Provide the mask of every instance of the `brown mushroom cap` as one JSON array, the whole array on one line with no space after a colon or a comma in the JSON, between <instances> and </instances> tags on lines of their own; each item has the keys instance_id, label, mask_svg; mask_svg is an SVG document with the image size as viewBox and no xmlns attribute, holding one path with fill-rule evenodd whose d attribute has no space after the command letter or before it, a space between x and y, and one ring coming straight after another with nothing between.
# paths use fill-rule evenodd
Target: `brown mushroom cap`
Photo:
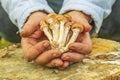
<instances>
[{"instance_id":1,"label":"brown mushroom cap","mask_svg":"<svg viewBox=\"0 0 120 80\"><path fill-rule=\"evenodd\" d=\"M50 13L52 14L48 14L45 19L46 22L49 23L49 20L52 19L54 20L57 14L55 13Z\"/></svg>"},{"instance_id":2,"label":"brown mushroom cap","mask_svg":"<svg viewBox=\"0 0 120 80\"><path fill-rule=\"evenodd\" d=\"M72 26L72 22L66 22L65 25L65 27L70 26Z\"/></svg>"},{"instance_id":3,"label":"brown mushroom cap","mask_svg":"<svg viewBox=\"0 0 120 80\"><path fill-rule=\"evenodd\" d=\"M54 18L55 18L57 14L55 13L51 13L47 15L45 19Z\"/></svg>"},{"instance_id":4,"label":"brown mushroom cap","mask_svg":"<svg viewBox=\"0 0 120 80\"><path fill-rule=\"evenodd\" d=\"M67 20L67 18L60 14L59 13L56 17L56 18L59 22L62 21L66 22Z\"/></svg>"},{"instance_id":5,"label":"brown mushroom cap","mask_svg":"<svg viewBox=\"0 0 120 80\"><path fill-rule=\"evenodd\" d=\"M60 25L59 24L58 20L56 20L56 19L49 25L54 26L56 24Z\"/></svg>"},{"instance_id":6,"label":"brown mushroom cap","mask_svg":"<svg viewBox=\"0 0 120 80\"><path fill-rule=\"evenodd\" d=\"M72 25L72 29L76 29L76 28L80 30L82 32L84 28L83 25L82 25L78 23L75 23Z\"/></svg>"},{"instance_id":7,"label":"brown mushroom cap","mask_svg":"<svg viewBox=\"0 0 120 80\"><path fill-rule=\"evenodd\" d=\"M40 22L40 28L42 31L45 27L49 27L49 26L45 21L43 18Z\"/></svg>"},{"instance_id":8,"label":"brown mushroom cap","mask_svg":"<svg viewBox=\"0 0 120 80\"><path fill-rule=\"evenodd\" d=\"M70 15L66 14L62 15L67 18L67 20L71 22L72 17Z\"/></svg>"}]
</instances>

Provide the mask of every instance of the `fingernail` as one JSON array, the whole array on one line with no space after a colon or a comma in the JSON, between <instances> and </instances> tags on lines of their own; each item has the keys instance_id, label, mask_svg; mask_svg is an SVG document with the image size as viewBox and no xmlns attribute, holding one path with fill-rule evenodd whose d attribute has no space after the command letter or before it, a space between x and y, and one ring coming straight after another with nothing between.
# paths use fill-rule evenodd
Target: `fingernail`
<instances>
[{"instance_id":1,"label":"fingernail","mask_svg":"<svg viewBox=\"0 0 120 80\"><path fill-rule=\"evenodd\" d=\"M44 47L48 47L49 46L49 42L44 42L43 45Z\"/></svg>"}]
</instances>

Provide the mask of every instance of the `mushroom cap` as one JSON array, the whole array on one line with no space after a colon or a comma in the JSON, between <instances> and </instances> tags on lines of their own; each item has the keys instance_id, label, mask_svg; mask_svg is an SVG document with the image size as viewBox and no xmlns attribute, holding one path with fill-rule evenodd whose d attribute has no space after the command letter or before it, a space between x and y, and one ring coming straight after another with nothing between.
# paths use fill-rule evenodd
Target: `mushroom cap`
<instances>
[{"instance_id":1,"label":"mushroom cap","mask_svg":"<svg viewBox=\"0 0 120 80\"><path fill-rule=\"evenodd\" d=\"M42 31L45 27L49 27L49 26L45 21L43 18L40 22L40 28Z\"/></svg>"},{"instance_id":2,"label":"mushroom cap","mask_svg":"<svg viewBox=\"0 0 120 80\"><path fill-rule=\"evenodd\" d=\"M46 19L49 18L47 19L52 18L56 18L54 17L58 14L54 13L51 13L47 15L46 18Z\"/></svg>"},{"instance_id":3,"label":"mushroom cap","mask_svg":"<svg viewBox=\"0 0 120 80\"><path fill-rule=\"evenodd\" d=\"M70 15L66 14L62 15L67 18L67 20L71 22L72 17Z\"/></svg>"},{"instance_id":4,"label":"mushroom cap","mask_svg":"<svg viewBox=\"0 0 120 80\"><path fill-rule=\"evenodd\" d=\"M78 23L74 23L71 28L74 29L78 29L82 32L84 28L83 25L82 25Z\"/></svg>"},{"instance_id":5,"label":"mushroom cap","mask_svg":"<svg viewBox=\"0 0 120 80\"><path fill-rule=\"evenodd\" d=\"M72 26L72 22L66 22L65 25L65 27Z\"/></svg>"},{"instance_id":6,"label":"mushroom cap","mask_svg":"<svg viewBox=\"0 0 120 80\"><path fill-rule=\"evenodd\" d=\"M50 24L51 22L52 24L52 22L55 18L57 14L55 13L51 13L47 15L45 19L46 22Z\"/></svg>"},{"instance_id":7,"label":"mushroom cap","mask_svg":"<svg viewBox=\"0 0 120 80\"><path fill-rule=\"evenodd\" d=\"M45 25L41 25L40 29L42 30L47 27L48 27L48 24L43 24Z\"/></svg>"},{"instance_id":8,"label":"mushroom cap","mask_svg":"<svg viewBox=\"0 0 120 80\"><path fill-rule=\"evenodd\" d=\"M55 19L50 25L51 26L55 26L53 25L57 24L59 25L59 21Z\"/></svg>"},{"instance_id":9,"label":"mushroom cap","mask_svg":"<svg viewBox=\"0 0 120 80\"><path fill-rule=\"evenodd\" d=\"M56 18L58 21L62 21L67 22L67 18L60 14L59 13L56 17Z\"/></svg>"}]
</instances>

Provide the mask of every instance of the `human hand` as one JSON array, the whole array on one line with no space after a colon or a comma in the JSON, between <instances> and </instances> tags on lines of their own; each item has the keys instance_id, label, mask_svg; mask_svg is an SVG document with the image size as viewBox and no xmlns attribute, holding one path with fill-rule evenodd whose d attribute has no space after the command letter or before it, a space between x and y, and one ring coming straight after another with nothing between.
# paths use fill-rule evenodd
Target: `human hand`
<instances>
[{"instance_id":1,"label":"human hand","mask_svg":"<svg viewBox=\"0 0 120 80\"><path fill-rule=\"evenodd\" d=\"M50 67L53 67L62 65L62 61L58 59L55 59L61 55L60 51L56 50L49 50L49 46L50 46L49 42L45 35L44 35L42 31L40 31L40 20L44 18L47 14L43 12L35 12L31 14L25 24L23 28L23 32L22 30L21 35L22 39L21 42L25 57L30 61L33 61L38 64ZM57 60L57 65L56 63ZM56 60L53 60L54 59Z\"/></svg>"},{"instance_id":2,"label":"human hand","mask_svg":"<svg viewBox=\"0 0 120 80\"><path fill-rule=\"evenodd\" d=\"M67 52L62 54L61 59L64 61L62 62L66 61L64 62L66 63L62 63L64 64L58 68L63 69L67 67L71 64L77 62L79 62L83 60L85 55L90 53L92 49L92 44L90 36L88 32L84 32L86 33L81 33L78 37L75 43L70 44L69 49L71 50Z\"/></svg>"},{"instance_id":3,"label":"human hand","mask_svg":"<svg viewBox=\"0 0 120 80\"><path fill-rule=\"evenodd\" d=\"M70 50L73 50L71 51L65 52L67 53L62 54L61 58L63 61L64 62L62 66L58 68L63 69L67 67L72 63L78 62L82 60L83 59L85 54L89 54L91 52L92 48L92 44L91 39L89 33L89 32L91 29L92 28L90 24L89 25L90 18L91 20L90 16L84 14L84 13L76 11L72 11L66 14L69 14L72 18L73 23L76 22L83 25L84 29L85 30L81 33L79 35L75 43L71 44L69 47Z\"/></svg>"},{"instance_id":4,"label":"human hand","mask_svg":"<svg viewBox=\"0 0 120 80\"><path fill-rule=\"evenodd\" d=\"M70 50L68 52L62 53L61 57L59 58L54 59L51 61L52 62L47 65L48 66L50 67L54 65L52 64L55 63L55 65L58 65L57 68L62 69L63 69L67 68L70 64L82 61L83 60L85 55L90 53L92 49L92 44L91 39L89 33L90 32L84 32L80 34L77 39L75 43L71 44L69 47Z\"/></svg>"},{"instance_id":5,"label":"human hand","mask_svg":"<svg viewBox=\"0 0 120 80\"><path fill-rule=\"evenodd\" d=\"M71 11L67 13L65 13L71 16L72 18L72 22L74 23L78 23L82 25L83 25L84 29L84 32L89 32L92 28L90 24L88 23L92 20L91 19L90 15L88 15L82 12L78 11Z\"/></svg>"}]
</instances>

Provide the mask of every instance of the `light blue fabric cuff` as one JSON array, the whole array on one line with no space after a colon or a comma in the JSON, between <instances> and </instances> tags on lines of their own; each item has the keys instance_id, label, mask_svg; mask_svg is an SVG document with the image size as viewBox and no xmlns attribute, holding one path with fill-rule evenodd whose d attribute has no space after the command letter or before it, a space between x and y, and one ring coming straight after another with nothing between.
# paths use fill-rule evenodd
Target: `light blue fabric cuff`
<instances>
[{"instance_id":1,"label":"light blue fabric cuff","mask_svg":"<svg viewBox=\"0 0 120 80\"><path fill-rule=\"evenodd\" d=\"M22 30L22 26L23 28L24 24L28 17L32 12L39 11L39 10L42 11L48 12L49 13L54 11L50 8L43 5L42 6L42 7L36 5L36 6L26 9L22 15L21 16L19 20L18 18L18 26L20 33Z\"/></svg>"}]
</instances>

